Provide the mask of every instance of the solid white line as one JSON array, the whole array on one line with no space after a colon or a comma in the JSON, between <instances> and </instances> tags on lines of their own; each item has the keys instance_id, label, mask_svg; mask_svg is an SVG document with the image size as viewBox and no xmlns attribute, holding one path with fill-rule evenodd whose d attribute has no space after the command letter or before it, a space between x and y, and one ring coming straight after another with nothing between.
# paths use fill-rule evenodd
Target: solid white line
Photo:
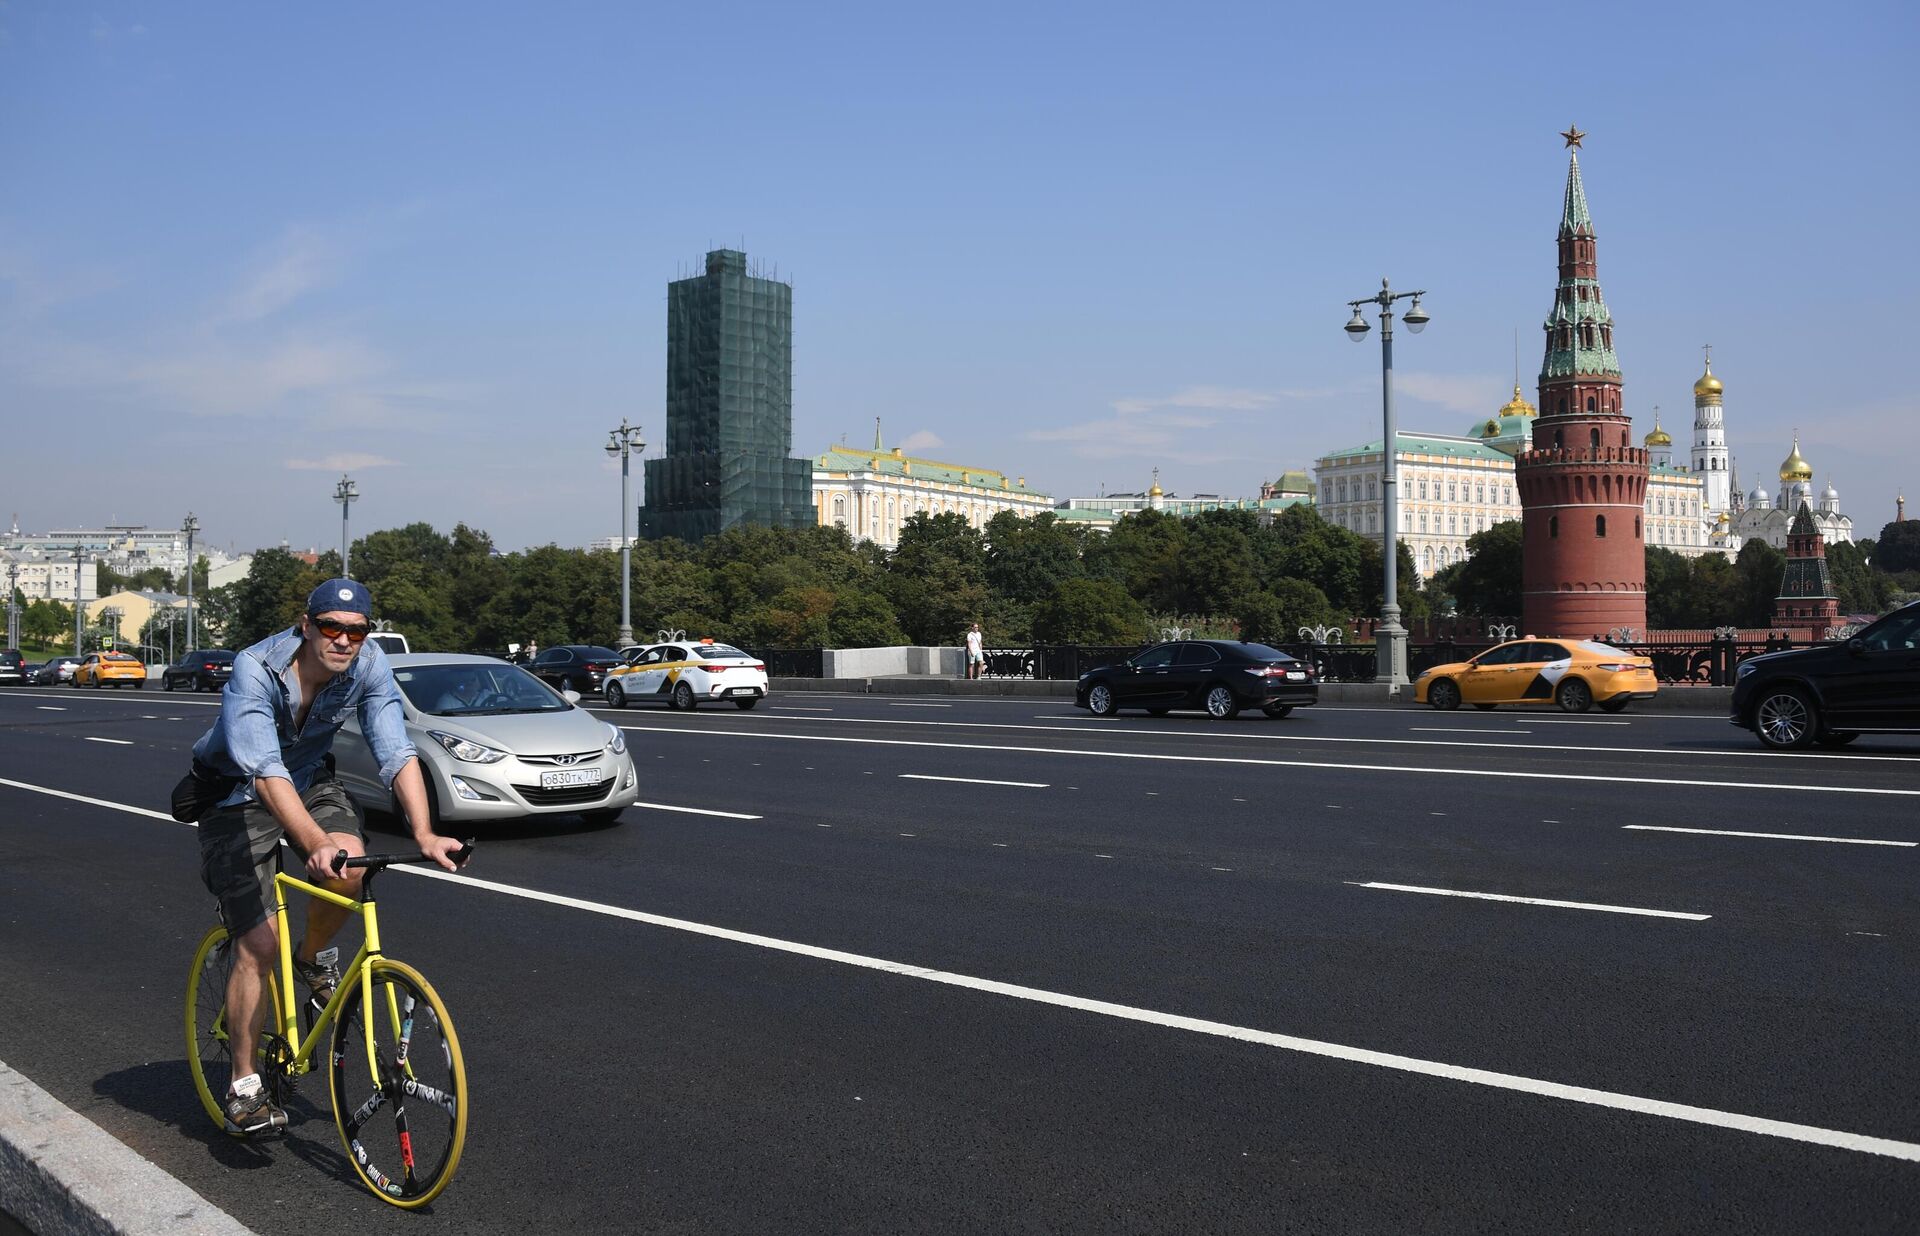
<instances>
[{"instance_id":1,"label":"solid white line","mask_svg":"<svg viewBox=\"0 0 1920 1236\"><path fill-rule=\"evenodd\" d=\"M951 708L953 704L942 703L896 702L889 702L888 706L901 707L940 708Z\"/></svg>"},{"instance_id":2,"label":"solid white line","mask_svg":"<svg viewBox=\"0 0 1920 1236\"><path fill-rule=\"evenodd\" d=\"M1519 896L1455 890L1377 882L1360 882L1348 881L1347 883L1364 888L1535 905L1551 907L1579 909L1634 915L1700 921L1708 920L1711 915Z\"/></svg>"},{"instance_id":3,"label":"solid white line","mask_svg":"<svg viewBox=\"0 0 1920 1236\"><path fill-rule=\"evenodd\" d=\"M741 820L755 820L764 819L761 815L737 813L719 810L635 801L631 806L645 809L694 814Z\"/></svg>"},{"instance_id":4,"label":"solid white line","mask_svg":"<svg viewBox=\"0 0 1920 1236\"><path fill-rule=\"evenodd\" d=\"M138 692L130 694L117 689L113 692L68 689L63 687L59 692L60 696L81 701L100 703L112 702L119 705L128 706L149 705L154 696ZM0 689L0 698L43 699L54 693L51 689L38 689L10 690ZM196 700L177 698L168 701L177 705L219 708L222 702L216 700Z\"/></svg>"},{"instance_id":5,"label":"solid white line","mask_svg":"<svg viewBox=\"0 0 1920 1236\"><path fill-rule=\"evenodd\" d=\"M1586 720L1530 717L1524 723L1531 724L1606 726L1627 726L1633 723L1622 720Z\"/></svg>"},{"instance_id":6,"label":"solid white line","mask_svg":"<svg viewBox=\"0 0 1920 1236\"><path fill-rule=\"evenodd\" d=\"M1414 726L1409 728L1410 732L1469 733L1495 734L1502 735L1522 735L1527 734L1531 731L1512 729L1495 729L1473 728L1446 726L1442 727L1428 727Z\"/></svg>"},{"instance_id":7,"label":"solid white line","mask_svg":"<svg viewBox=\"0 0 1920 1236\"><path fill-rule=\"evenodd\" d=\"M171 816L166 813L126 804L4 778L0 778L0 785L133 814L174 823Z\"/></svg>"},{"instance_id":8,"label":"solid white line","mask_svg":"<svg viewBox=\"0 0 1920 1236\"><path fill-rule=\"evenodd\" d=\"M1048 788L1050 783L1037 783L1022 781L996 780L919 774L897 774L901 779L908 779L1027 788Z\"/></svg>"},{"instance_id":9,"label":"solid white line","mask_svg":"<svg viewBox=\"0 0 1920 1236\"><path fill-rule=\"evenodd\" d=\"M979 743L951 743L828 735L806 735L716 728L693 730L678 726L627 726L619 727L629 732L646 732L686 737L726 737L912 747L946 750L968 750L1248 766L1355 771L1596 783L1617 786L1621 779L1613 775L1342 763L1318 761L1111 751ZM1788 783L1728 781L1635 777L1634 784L1725 789L1753 789L1771 792L1804 792L1906 797L1920 797L1920 789L1807 785Z\"/></svg>"},{"instance_id":10,"label":"solid white line","mask_svg":"<svg viewBox=\"0 0 1920 1236\"><path fill-rule=\"evenodd\" d=\"M1626 825L1623 829L1737 837L1900 847L1920 847L1920 842L1810 835L1777 834L1768 832L1724 830L1670 826Z\"/></svg>"},{"instance_id":11,"label":"solid white line","mask_svg":"<svg viewBox=\"0 0 1920 1236\"><path fill-rule=\"evenodd\" d=\"M54 706L43 706L37 706L37 710L52 711L66 711L66 707Z\"/></svg>"},{"instance_id":12,"label":"solid white line","mask_svg":"<svg viewBox=\"0 0 1920 1236\"><path fill-rule=\"evenodd\" d=\"M134 745L132 740L127 740L103 737L85 736L82 740L94 742L117 745Z\"/></svg>"},{"instance_id":13,"label":"solid white line","mask_svg":"<svg viewBox=\"0 0 1920 1236\"><path fill-rule=\"evenodd\" d=\"M832 708L805 706L783 705L773 705L774 709L780 711L834 712Z\"/></svg>"},{"instance_id":14,"label":"solid white line","mask_svg":"<svg viewBox=\"0 0 1920 1236\"><path fill-rule=\"evenodd\" d=\"M1572 1102L1920 1163L1920 1144L1467 1067L1157 1011L830 949L436 870L410 866L393 869L406 874L677 931L1023 1001L1423 1076ZM0 784L168 821L162 813L0 778Z\"/></svg>"}]
</instances>

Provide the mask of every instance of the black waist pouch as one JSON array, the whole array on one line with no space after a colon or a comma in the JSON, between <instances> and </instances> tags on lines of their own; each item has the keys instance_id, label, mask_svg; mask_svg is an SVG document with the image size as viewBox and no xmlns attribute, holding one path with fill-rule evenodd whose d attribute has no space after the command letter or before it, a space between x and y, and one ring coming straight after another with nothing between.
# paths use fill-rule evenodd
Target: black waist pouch
<instances>
[{"instance_id":1,"label":"black waist pouch","mask_svg":"<svg viewBox=\"0 0 1920 1236\"><path fill-rule=\"evenodd\" d=\"M228 796L239 782L239 778L219 774L195 761L188 774L181 779L171 791L170 814L177 821L184 823L196 823Z\"/></svg>"}]
</instances>

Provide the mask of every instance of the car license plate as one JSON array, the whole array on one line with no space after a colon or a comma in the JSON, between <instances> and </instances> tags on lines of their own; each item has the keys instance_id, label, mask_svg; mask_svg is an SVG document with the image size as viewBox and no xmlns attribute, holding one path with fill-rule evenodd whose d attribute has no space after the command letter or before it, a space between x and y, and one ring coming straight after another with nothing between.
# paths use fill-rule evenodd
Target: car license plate
<instances>
[{"instance_id":1,"label":"car license plate","mask_svg":"<svg viewBox=\"0 0 1920 1236\"><path fill-rule=\"evenodd\" d=\"M602 770L595 768L543 771L541 775L541 788L546 789L591 785L596 784L602 780Z\"/></svg>"},{"instance_id":2,"label":"car license plate","mask_svg":"<svg viewBox=\"0 0 1920 1236\"><path fill-rule=\"evenodd\" d=\"M1289 671L1286 676L1288 681L1306 681L1306 674L1302 671Z\"/></svg>"}]
</instances>

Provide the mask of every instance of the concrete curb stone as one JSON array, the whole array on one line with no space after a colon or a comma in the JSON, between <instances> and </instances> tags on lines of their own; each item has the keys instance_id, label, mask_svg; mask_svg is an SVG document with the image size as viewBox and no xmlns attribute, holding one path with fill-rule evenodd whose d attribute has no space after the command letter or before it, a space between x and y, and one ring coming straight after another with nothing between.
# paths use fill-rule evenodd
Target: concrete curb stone
<instances>
[{"instance_id":1,"label":"concrete curb stone","mask_svg":"<svg viewBox=\"0 0 1920 1236\"><path fill-rule=\"evenodd\" d=\"M39 1236L248 1236L251 1231L145 1158L58 1101L19 1072L0 1061L0 1208Z\"/></svg>"}]
</instances>

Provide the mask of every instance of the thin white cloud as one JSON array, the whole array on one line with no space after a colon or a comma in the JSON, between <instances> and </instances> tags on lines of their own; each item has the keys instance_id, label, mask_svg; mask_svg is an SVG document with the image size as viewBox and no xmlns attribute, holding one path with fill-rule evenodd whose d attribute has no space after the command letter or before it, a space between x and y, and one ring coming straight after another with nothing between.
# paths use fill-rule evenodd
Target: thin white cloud
<instances>
[{"instance_id":1,"label":"thin white cloud","mask_svg":"<svg viewBox=\"0 0 1920 1236\"><path fill-rule=\"evenodd\" d=\"M921 429L909 435L897 444L903 451L910 452L939 448L946 445L945 441L931 430Z\"/></svg>"},{"instance_id":2,"label":"thin white cloud","mask_svg":"<svg viewBox=\"0 0 1920 1236\"><path fill-rule=\"evenodd\" d=\"M284 467L291 470L332 471L348 471L399 466L399 461L373 454L361 453L337 453L317 459L290 459L284 462Z\"/></svg>"},{"instance_id":3,"label":"thin white cloud","mask_svg":"<svg viewBox=\"0 0 1920 1236\"><path fill-rule=\"evenodd\" d=\"M1500 376L1443 374L1415 371L1394 374L1396 390L1412 398L1437 405L1450 411L1472 414L1491 412L1506 402L1511 386L1510 381Z\"/></svg>"},{"instance_id":4,"label":"thin white cloud","mask_svg":"<svg viewBox=\"0 0 1920 1236\"><path fill-rule=\"evenodd\" d=\"M243 274L218 318L226 322L254 322L280 311L309 292L336 280L341 262L340 247L311 226L293 226Z\"/></svg>"},{"instance_id":5,"label":"thin white cloud","mask_svg":"<svg viewBox=\"0 0 1920 1236\"><path fill-rule=\"evenodd\" d=\"M1168 395L1125 397L1112 402L1111 409L1123 416L1135 416L1166 408L1196 409L1229 412L1256 412L1270 410L1280 403L1317 399L1344 393L1341 389L1283 388L1261 390L1200 384L1187 387Z\"/></svg>"}]
</instances>

